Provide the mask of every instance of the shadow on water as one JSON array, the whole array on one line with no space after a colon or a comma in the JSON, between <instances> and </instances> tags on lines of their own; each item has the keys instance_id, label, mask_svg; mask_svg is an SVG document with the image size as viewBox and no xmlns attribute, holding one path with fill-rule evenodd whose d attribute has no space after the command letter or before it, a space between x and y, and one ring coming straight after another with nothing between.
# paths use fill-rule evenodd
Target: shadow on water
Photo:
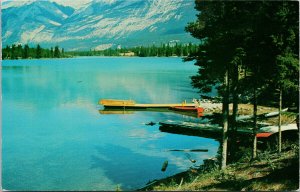
<instances>
[{"instance_id":1,"label":"shadow on water","mask_svg":"<svg viewBox=\"0 0 300 192\"><path fill-rule=\"evenodd\" d=\"M194 112L188 112L172 110L167 108L150 108L132 109L128 108L124 109L116 108L106 108L98 110L99 114L103 115L112 114L133 114L137 112L154 112L163 113L161 112L168 113L173 113L181 115L190 116L188 117L193 117L197 118L197 114Z\"/></svg>"},{"instance_id":2,"label":"shadow on water","mask_svg":"<svg viewBox=\"0 0 300 192\"><path fill-rule=\"evenodd\" d=\"M126 190L132 190L142 186L146 184L150 180L166 177L166 173L161 172L161 168L162 164L166 159L161 157L157 157L140 154L133 151L127 148L120 146L108 144L104 146L95 146L97 153L96 155L92 155L91 158L92 163L90 169L95 169L99 168L103 169L107 177L114 183L121 186L121 189ZM176 169L176 166L171 164L166 172ZM138 180L134 180L133 178L139 178Z\"/></svg>"},{"instance_id":3,"label":"shadow on water","mask_svg":"<svg viewBox=\"0 0 300 192\"><path fill-rule=\"evenodd\" d=\"M186 128L171 126L165 126L161 125L159 128L159 129L161 132L165 132L175 134L185 135L190 136L196 136L205 138L214 139L217 141L221 141L222 137L222 133L220 132L210 131L204 130L206 131L198 130L197 130Z\"/></svg>"}]
</instances>

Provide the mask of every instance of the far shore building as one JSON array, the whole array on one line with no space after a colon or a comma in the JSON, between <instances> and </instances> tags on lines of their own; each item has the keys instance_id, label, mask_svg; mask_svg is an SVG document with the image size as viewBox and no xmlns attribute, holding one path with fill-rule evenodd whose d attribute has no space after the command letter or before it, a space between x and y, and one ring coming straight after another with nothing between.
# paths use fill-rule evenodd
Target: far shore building
<instances>
[{"instance_id":1,"label":"far shore building","mask_svg":"<svg viewBox=\"0 0 300 192\"><path fill-rule=\"evenodd\" d=\"M124 53L120 53L120 56L135 56L135 53L131 51Z\"/></svg>"}]
</instances>

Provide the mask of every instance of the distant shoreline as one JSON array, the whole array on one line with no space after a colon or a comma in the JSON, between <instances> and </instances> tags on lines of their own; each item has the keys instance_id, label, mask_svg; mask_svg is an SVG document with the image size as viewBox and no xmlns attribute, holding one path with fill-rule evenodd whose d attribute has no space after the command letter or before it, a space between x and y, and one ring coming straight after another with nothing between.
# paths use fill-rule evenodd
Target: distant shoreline
<instances>
[{"instance_id":1,"label":"distant shoreline","mask_svg":"<svg viewBox=\"0 0 300 192\"><path fill-rule=\"evenodd\" d=\"M149 56L145 57L135 56L72 56L74 57L69 57L53 58L29 58L23 59L25 58L13 59L2 59L2 61L7 61L7 60L11 61L16 60L51 60L62 59L66 59L83 58L97 58L95 57L100 58L181 58L181 59L185 58L185 56L179 57L181 56L168 56L170 57L162 56Z\"/></svg>"},{"instance_id":2,"label":"distant shoreline","mask_svg":"<svg viewBox=\"0 0 300 192\"><path fill-rule=\"evenodd\" d=\"M50 58L68 58L85 56L90 57L90 56L121 57L186 57L190 55L196 54L198 51L199 45L190 43L188 44L173 44L167 43L160 46L143 46L128 48L111 48L103 50L97 50L75 51L66 51L58 46L53 47L49 48L42 48L39 44L35 47L29 47L28 44L22 46L21 44L17 45L13 44L2 49L2 60L12 59L10 60L18 59L37 58L35 59Z\"/></svg>"}]
</instances>

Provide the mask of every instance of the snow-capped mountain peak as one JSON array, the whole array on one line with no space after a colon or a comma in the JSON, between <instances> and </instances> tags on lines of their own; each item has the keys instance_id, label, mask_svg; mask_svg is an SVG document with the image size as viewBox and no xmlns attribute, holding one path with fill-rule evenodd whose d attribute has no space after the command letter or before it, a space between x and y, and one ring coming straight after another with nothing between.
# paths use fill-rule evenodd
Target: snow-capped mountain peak
<instances>
[{"instance_id":1,"label":"snow-capped mountain peak","mask_svg":"<svg viewBox=\"0 0 300 192\"><path fill-rule=\"evenodd\" d=\"M21 1L11 0L2 0L1 3L1 7L2 9L6 9L12 7L18 7L30 4L33 2L37 1L35 0L28 0L24 1L20 0Z\"/></svg>"},{"instance_id":2,"label":"snow-capped mountain peak","mask_svg":"<svg viewBox=\"0 0 300 192\"><path fill-rule=\"evenodd\" d=\"M93 0L79 0L81 1L77 0L49 0L52 2L56 2L56 3L64 6L68 6L74 8L76 10L81 8L84 7L88 6L88 4Z\"/></svg>"},{"instance_id":3,"label":"snow-capped mountain peak","mask_svg":"<svg viewBox=\"0 0 300 192\"><path fill-rule=\"evenodd\" d=\"M8 7L2 9L2 37L3 45L9 45L13 43L19 43L40 44L44 46L53 46L57 44L68 49L97 49L106 45L117 46L115 45L129 46L146 45L174 40L185 42L195 41L192 37L183 30L188 22L195 20L195 11L192 11L194 6L193 0L92 0L80 0L82 1L70 0L28 1L13 6L10 1L6 1L2 3Z\"/></svg>"}]
</instances>

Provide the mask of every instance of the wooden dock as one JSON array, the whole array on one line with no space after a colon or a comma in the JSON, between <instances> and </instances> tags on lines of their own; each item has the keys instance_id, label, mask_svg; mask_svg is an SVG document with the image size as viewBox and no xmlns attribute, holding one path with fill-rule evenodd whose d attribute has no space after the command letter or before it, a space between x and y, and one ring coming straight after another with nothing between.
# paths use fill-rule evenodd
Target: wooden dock
<instances>
[{"instance_id":1,"label":"wooden dock","mask_svg":"<svg viewBox=\"0 0 300 192\"><path fill-rule=\"evenodd\" d=\"M135 109L142 108L167 108L179 106L194 107L195 107L195 104L193 103L185 103L187 102L168 104L137 104L135 101L131 100L121 100L105 99L101 99L100 101L99 99L99 104L104 106L106 108L130 108L132 109L137 108Z\"/></svg>"}]
</instances>

